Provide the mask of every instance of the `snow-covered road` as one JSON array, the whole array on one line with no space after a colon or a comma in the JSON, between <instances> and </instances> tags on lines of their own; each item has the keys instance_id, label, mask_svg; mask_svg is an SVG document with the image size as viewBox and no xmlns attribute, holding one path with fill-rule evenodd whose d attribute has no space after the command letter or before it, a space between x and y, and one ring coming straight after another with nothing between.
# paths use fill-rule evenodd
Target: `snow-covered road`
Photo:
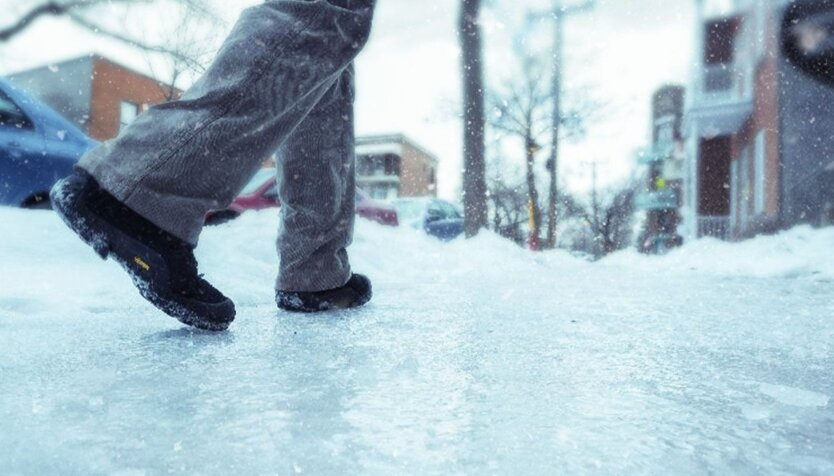
<instances>
[{"instance_id":1,"label":"snow-covered road","mask_svg":"<svg viewBox=\"0 0 834 476\"><path fill-rule=\"evenodd\" d=\"M144 303L114 263L101 263L49 213L0 209L0 467L3 474L274 474L833 474L834 462L834 230L802 230L741 244L698 243L664 258L647 258L627 252L593 265L560 253L532 254L490 236L443 245L413 233L361 222L352 251L354 267L373 278L377 296L368 308L331 315L301 316L278 313L271 298L275 268L272 213L248 214L235 223L206 231L197 253L207 277L238 303L238 318L228 333L194 333Z\"/></svg>"}]
</instances>

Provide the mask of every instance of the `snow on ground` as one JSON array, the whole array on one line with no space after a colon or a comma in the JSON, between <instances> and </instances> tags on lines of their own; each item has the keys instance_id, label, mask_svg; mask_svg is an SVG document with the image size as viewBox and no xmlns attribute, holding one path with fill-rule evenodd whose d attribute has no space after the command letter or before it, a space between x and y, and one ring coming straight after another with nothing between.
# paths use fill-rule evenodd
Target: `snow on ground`
<instances>
[{"instance_id":1,"label":"snow on ground","mask_svg":"<svg viewBox=\"0 0 834 476\"><path fill-rule=\"evenodd\" d=\"M834 279L834 227L820 230L804 225L774 236L761 236L739 243L729 243L714 239L702 239L670 254L649 259L633 250L618 253L606 259L606 264L634 267L643 267L648 270L662 266L679 270L703 271L724 276L773 277L782 277L786 278L816 276L822 279Z\"/></svg>"},{"instance_id":2,"label":"snow on ground","mask_svg":"<svg viewBox=\"0 0 834 476\"><path fill-rule=\"evenodd\" d=\"M144 303L114 263L102 263L49 213L0 208L0 466L3 474L275 474L832 474L834 470L834 299L834 230L800 229L735 245L702 240L664 257L646 257L625 251L593 265L560 252L531 254L488 234L469 242L440 243L405 229L391 229L360 221L351 253L356 270L367 273L375 283L376 298L368 308L328 315L302 316L279 313L273 304L275 212L247 214L236 222L206 231L197 253L206 276L238 303L238 318L229 332L216 334L189 331Z\"/></svg>"}]
</instances>

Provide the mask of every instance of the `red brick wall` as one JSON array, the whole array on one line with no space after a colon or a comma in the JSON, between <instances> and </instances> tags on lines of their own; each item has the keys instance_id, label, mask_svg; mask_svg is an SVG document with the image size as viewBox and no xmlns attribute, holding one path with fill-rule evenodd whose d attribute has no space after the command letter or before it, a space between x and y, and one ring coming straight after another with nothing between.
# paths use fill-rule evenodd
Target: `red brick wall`
<instances>
[{"instance_id":1,"label":"red brick wall","mask_svg":"<svg viewBox=\"0 0 834 476\"><path fill-rule=\"evenodd\" d=\"M755 183L755 140L760 131L765 130L765 212L759 216L754 216L755 208L754 194L751 194L749 202L740 202L738 206L748 206L747 214L751 217L746 230L737 230L739 235L744 236L763 231L774 227L779 218L780 196L779 110L779 89L778 58L772 53L778 46L774 40L773 25L771 21L770 30L767 36L768 40L767 53L756 69L754 89L754 112L733 141L733 160L739 160L745 147L749 147L751 154L747 175L754 183L750 185L752 190ZM739 173L743 177L745 173Z\"/></svg>"},{"instance_id":2,"label":"red brick wall","mask_svg":"<svg viewBox=\"0 0 834 476\"><path fill-rule=\"evenodd\" d=\"M436 184L431 183L435 172L430 159L417 149L411 146L407 143L404 143L402 149L400 185L400 196L405 197L430 196L437 196Z\"/></svg>"},{"instance_id":3,"label":"red brick wall","mask_svg":"<svg viewBox=\"0 0 834 476\"><path fill-rule=\"evenodd\" d=\"M169 94L170 89L157 81L101 58L94 58L90 120L88 134L98 140L106 140L116 137L120 131L121 102L124 101L143 106L155 105L166 101ZM179 91L175 91L174 97L179 96Z\"/></svg>"}]
</instances>

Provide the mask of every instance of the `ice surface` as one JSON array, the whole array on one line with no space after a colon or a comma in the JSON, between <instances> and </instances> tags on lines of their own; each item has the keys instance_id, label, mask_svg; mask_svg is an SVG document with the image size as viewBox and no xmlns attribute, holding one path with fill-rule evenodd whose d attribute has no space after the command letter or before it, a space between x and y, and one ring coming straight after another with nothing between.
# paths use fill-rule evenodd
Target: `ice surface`
<instances>
[{"instance_id":1,"label":"ice surface","mask_svg":"<svg viewBox=\"0 0 834 476\"><path fill-rule=\"evenodd\" d=\"M826 407L829 401L829 397L820 393L779 385L761 384L761 391L775 400L783 404L804 407Z\"/></svg>"},{"instance_id":2,"label":"ice surface","mask_svg":"<svg viewBox=\"0 0 834 476\"><path fill-rule=\"evenodd\" d=\"M391 229L360 221L352 251L354 267L373 278L377 297L368 308L330 315L300 316L278 313L273 302L275 217L269 212L251 214L205 233L197 254L208 278L238 302L238 318L228 333L192 332L146 305L116 264L103 262L76 240L51 213L0 209L0 466L2 474L264 474L834 474L834 323L833 230L800 229L778 236L732 245L706 241L657 259L627 252L593 265L560 253L531 254L491 236L442 244L405 229Z\"/></svg>"}]
</instances>

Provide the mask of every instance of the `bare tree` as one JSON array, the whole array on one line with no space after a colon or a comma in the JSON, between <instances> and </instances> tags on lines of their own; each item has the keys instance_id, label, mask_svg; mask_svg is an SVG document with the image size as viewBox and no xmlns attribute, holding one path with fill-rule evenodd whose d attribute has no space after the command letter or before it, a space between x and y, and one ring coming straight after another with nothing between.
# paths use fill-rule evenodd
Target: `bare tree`
<instances>
[{"instance_id":1,"label":"bare tree","mask_svg":"<svg viewBox=\"0 0 834 476\"><path fill-rule=\"evenodd\" d=\"M490 96L490 104L492 111L490 118L490 125L498 130L522 140L524 145L525 167L525 181L527 188L527 207L530 213L530 244L535 247L539 242L541 223L541 210L535 172L535 163L536 153L542 148L537 141L549 131L549 103L550 93L548 84L544 81L543 64L530 57L526 57L523 62L520 76L506 82L502 90Z\"/></svg>"},{"instance_id":2,"label":"bare tree","mask_svg":"<svg viewBox=\"0 0 834 476\"><path fill-rule=\"evenodd\" d=\"M75 10L79 10L99 4L104 3L104 0L80 0L67 2L53 1L46 2L32 7L18 18L13 21L10 25L0 29L0 41L7 41L23 32L37 20L46 16L59 16L66 15Z\"/></svg>"},{"instance_id":3,"label":"bare tree","mask_svg":"<svg viewBox=\"0 0 834 476\"><path fill-rule=\"evenodd\" d=\"M634 202L635 188L630 186L616 192L613 196L607 207L601 210L596 233L599 244L600 252L603 256L628 247L632 240L632 223L634 212Z\"/></svg>"},{"instance_id":4,"label":"bare tree","mask_svg":"<svg viewBox=\"0 0 834 476\"><path fill-rule=\"evenodd\" d=\"M506 184L504 180L496 177L489 181L489 199L491 203L492 219L492 229L500 235L515 242L520 246L524 245L525 239L524 226L527 222L528 218L525 212L528 199L524 184L520 183L514 186Z\"/></svg>"},{"instance_id":5,"label":"bare tree","mask_svg":"<svg viewBox=\"0 0 834 476\"><path fill-rule=\"evenodd\" d=\"M573 203L576 207L573 211L575 215L581 217L586 226L587 233L578 232L579 236L573 237L573 250L584 252L598 259L629 246L632 242L633 229L632 225L635 212L634 199L637 188L632 182L622 187L609 190L603 193L608 199L598 199L599 194L595 189L592 193L591 204L584 206Z\"/></svg>"},{"instance_id":6,"label":"bare tree","mask_svg":"<svg viewBox=\"0 0 834 476\"><path fill-rule=\"evenodd\" d=\"M487 223L485 148L485 101L483 71L483 58L481 30L478 22L482 1L478 0L462 0L459 21L459 35L462 52L462 66L464 106L463 110L464 132L464 168L463 185L464 191L465 229L467 237L475 236Z\"/></svg>"},{"instance_id":7,"label":"bare tree","mask_svg":"<svg viewBox=\"0 0 834 476\"><path fill-rule=\"evenodd\" d=\"M177 100L180 93L180 82L201 76L216 53L223 22L210 11L195 11L192 4L176 5L178 12L170 11L170 21L165 25L164 32L167 48L176 54L155 54L149 51L146 55L147 64L152 76L157 79L166 101ZM162 72L154 59L163 59L165 67Z\"/></svg>"},{"instance_id":8,"label":"bare tree","mask_svg":"<svg viewBox=\"0 0 834 476\"><path fill-rule=\"evenodd\" d=\"M489 103L490 108L489 125L498 131L521 140L524 147L526 181L528 200L525 206L530 212L530 244L537 246L540 241L543 228L542 211L536 173L536 154L542 150L541 143L548 141L553 128L552 109L551 105L554 92L548 80L548 64L536 56L527 56L522 59L519 73L504 82L503 86L497 88L490 94ZM563 138L583 136L585 120L594 110L596 106L583 94L575 94L563 109L559 131ZM559 201L557 191L552 188L553 196L548 198L548 204L553 203L553 213L550 220L555 220L556 210Z\"/></svg>"},{"instance_id":9,"label":"bare tree","mask_svg":"<svg viewBox=\"0 0 834 476\"><path fill-rule=\"evenodd\" d=\"M502 177L492 177L489 181L489 198L492 213L491 226L494 231L500 235L515 242L520 246L524 246L527 239L527 227L529 223L528 208L529 202L526 183L522 180L514 184L509 183ZM557 200L557 209L559 216L568 218L578 216L584 216L586 211L572 196L560 193ZM543 210L543 203L538 206Z\"/></svg>"}]
</instances>

